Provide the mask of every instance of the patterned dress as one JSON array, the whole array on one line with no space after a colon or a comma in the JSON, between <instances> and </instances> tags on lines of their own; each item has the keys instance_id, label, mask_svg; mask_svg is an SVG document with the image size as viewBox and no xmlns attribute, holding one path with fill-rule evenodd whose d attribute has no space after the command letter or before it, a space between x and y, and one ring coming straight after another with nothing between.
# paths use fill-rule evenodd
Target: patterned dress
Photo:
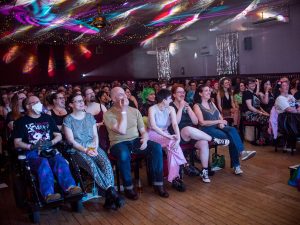
<instances>
[{"instance_id":1,"label":"patterned dress","mask_svg":"<svg viewBox=\"0 0 300 225\"><path fill-rule=\"evenodd\" d=\"M97 149L98 155L94 157L88 155L80 151L76 151L75 158L79 166L88 172L94 179L97 184L101 189L106 190L110 187L114 185L114 180L113 171L109 160L105 152L99 147ZM74 140L80 144L85 147L89 146L93 141L93 127L96 123L96 121L90 113L86 113L85 119L79 120L75 119L72 115L68 115L64 120L64 125L72 130L74 138Z\"/></svg>"}]
</instances>

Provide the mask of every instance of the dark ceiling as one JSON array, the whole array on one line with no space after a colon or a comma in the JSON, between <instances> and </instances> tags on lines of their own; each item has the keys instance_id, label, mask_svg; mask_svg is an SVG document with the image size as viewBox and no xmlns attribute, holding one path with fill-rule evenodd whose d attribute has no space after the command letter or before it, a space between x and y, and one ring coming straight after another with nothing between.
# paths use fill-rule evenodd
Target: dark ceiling
<instances>
[{"instance_id":1,"label":"dark ceiling","mask_svg":"<svg viewBox=\"0 0 300 225\"><path fill-rule=\"evenodd\" d=\"M256 14L261 10L270 10L279 9L289 4L294 1L288 0L187 0L183 1L177 0L162 1L154 0L107 0L103 1L87 0L17 0L15 1L0 1L0 43L39 44L43 43L52 44L100 43L105 42L112 44L117 44L138 43L142 45L146 45L154 39L169 34L175 34L180 31L185 29L195 23L203 21L214 21L214 25L222 23L226 18L238 19L242 16L247 16ZM93 22L100 17L106 19L105 27L101 28L97 28ZM96 7L100 3L101 7Z\"/></svg>"}]
</instances>

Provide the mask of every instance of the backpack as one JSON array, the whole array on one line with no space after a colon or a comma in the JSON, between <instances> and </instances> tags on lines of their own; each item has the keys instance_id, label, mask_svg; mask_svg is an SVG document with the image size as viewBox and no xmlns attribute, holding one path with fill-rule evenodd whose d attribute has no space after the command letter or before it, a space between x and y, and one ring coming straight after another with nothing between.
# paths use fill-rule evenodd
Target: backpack
<instances>
[{"instance_id":1,"label":"backpack","mask_svg":"<svg viewBox=\"0 0 300 225\"><path fill-rule=\"evenodd\" d=\"M298 167L294 169L293 168L289 168L291 169L291 175L289 181L288 179L288 184L291 186L299 188L298 189L299 192L300 190L300 167Z\"/></svg>"}]
</instances>

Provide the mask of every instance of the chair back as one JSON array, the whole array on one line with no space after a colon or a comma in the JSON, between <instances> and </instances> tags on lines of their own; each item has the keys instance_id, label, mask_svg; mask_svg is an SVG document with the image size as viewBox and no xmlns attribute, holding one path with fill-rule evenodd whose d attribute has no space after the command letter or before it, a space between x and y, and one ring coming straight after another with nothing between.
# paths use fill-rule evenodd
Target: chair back
<instances>
[{"instance_id":1,"label":"chair back","mask_svg":"<svg viewBox=\"0 0 300 225\"><path fill-rule=\"evenodd\" d=\"M98 129L99 145L103 150L108 151L108 150L110 147L109 135L107 129L105 125L101 125Z\"/></svg>"}]
</instances>

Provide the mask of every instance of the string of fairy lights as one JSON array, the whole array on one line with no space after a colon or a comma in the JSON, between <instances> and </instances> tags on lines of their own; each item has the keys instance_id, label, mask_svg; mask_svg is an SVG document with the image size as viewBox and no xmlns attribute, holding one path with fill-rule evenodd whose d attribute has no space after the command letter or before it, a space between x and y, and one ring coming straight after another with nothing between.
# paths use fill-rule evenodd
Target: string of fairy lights
<instances>
[{"instance_id":1,"label":"string of fairy lights","mask_svg":"<svg viewBox=\"0 0 300 225\"><path fill-rule=\"evenodd\" d=\"M63 12L58 12L57 17L62 19L56 27L57 20L54 19L46 25L32 26L26 30L29 24L21 24L14 16L15 7L11 6L0 6L0 13L4 14L0 29L0 42L5 43L10 42L27 45L34 45L42 43L51 45L88 43L98 43L104 41L113 44L123 44L135 42L141 42L160 30L165 30L169 32L175 31L181 26L184 30L186 22L187 27L193 23L198 21L200 17L200 13L204 13L219 16L230 14L231 8L226 7L226 1L222 0L180 1L175 0L171 1L139 1L131 3L124 1L120 1L119 4L113 4L105 3L102 10L108 18L109 25L94 33L86 33L89 28L88 24L95 16L96 10L93 6L93 1L86 1L86 4L82 3L74 3L74 10L65 10L68 15L67 20ZM288 0L268 0L264 1L256 1L263 7L271 7L273 5L277 7L285 7ZM17 9L22 12L29 7L20 5ZM24 18L28 21L37 21L33 14L33 18ZM119 29L123 31L116 35L110 34ZM68 23L73 22L71 30ZM195 21L191 21L192 16L196 17ZM39 18L43 23L46 18ZM84 32L80 32L81 28L85 28ZM58 3L67 1L52 1ZM70 22L68 18L73 18ZM119 26L123 23L123 28ZM42 31L46 27L47 31ZM64 27L65 22L68 26ZM243 1L247 3L252 1ZM211 7L211 12L208 8ZM145 15L145 20L142 15Z\"/></svg>"}]
</instances>

